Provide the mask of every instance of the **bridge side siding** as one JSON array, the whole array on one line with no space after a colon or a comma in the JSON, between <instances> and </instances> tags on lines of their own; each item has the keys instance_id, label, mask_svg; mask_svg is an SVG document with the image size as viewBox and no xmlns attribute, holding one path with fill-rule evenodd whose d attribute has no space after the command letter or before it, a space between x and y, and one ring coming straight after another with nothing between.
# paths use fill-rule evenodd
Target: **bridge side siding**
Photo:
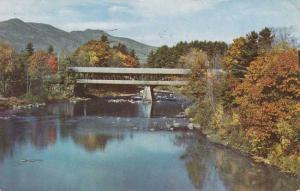
<instances>
[{"instance_id":1,"label":"bridge side siding","mask_svg":"<svg viewBox=\"0 0 300 191\"><path fill-rule=\"evenodd\" d=\"M104 80L86 79L78 79L77 82L79 84L103 84L122 85L136 85L155 86L180 86L187 85L188 82L186 81L148 81L130 80Z\"/></svg>"},{"instance_id":2,"label":"bridge side siding","mask_svg":"<svg viewBox=\"0 0 300 191\"><path fill-rule=\"evenodd\" d=\"M169 74L187 75L191 73L191 70L189 69L176 69L156 68L118 68L100 67L70 67L69 70L70 71L77 73L98 73L117 74L165 74L165 75Z\"/></svg>"}]
</instances>

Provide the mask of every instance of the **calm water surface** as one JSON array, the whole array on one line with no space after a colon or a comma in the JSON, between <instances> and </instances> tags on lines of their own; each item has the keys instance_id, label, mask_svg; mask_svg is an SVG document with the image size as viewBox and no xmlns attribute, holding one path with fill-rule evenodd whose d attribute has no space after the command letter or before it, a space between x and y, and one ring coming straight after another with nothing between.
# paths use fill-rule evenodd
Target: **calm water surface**
<instances>
[{"instance_id":1,"label":"calm water surface","mask_svg":"<svg viewBox=\"0 0 300 191\"><path fill-rule=\"evenodd\" d=\"M150 105L132 101L120 100L99 99L80 103L62 103L50 104L44 108L21 111L13 115L8 119L0 119L0 190L5 191L64 191L68 190L101 191L138 191L142 190L151 191L191 191L196 190L215 191L296 191L299 187L300 181L296 178L281 174L272 168L256 164L247 158L227 149L212 144L202 137L196 136L190 131L168 131L165 127L177 123L184 127L188 122L180 114L188 104L178 100L167 100L163 99Z\"/></svg>"}]
</instances>

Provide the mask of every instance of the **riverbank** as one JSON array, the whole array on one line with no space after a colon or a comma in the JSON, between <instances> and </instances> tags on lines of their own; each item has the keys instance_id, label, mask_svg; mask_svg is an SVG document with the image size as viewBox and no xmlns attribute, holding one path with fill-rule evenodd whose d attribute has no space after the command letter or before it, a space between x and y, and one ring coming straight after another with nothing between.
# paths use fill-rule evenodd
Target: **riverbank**
<instances>
[{"instance_id":1,"label":"riverbank","mask_svg":"<svg viewBox=\"0 0 300 191\"><path fill-rule=\"evenodd\" d=\"M37 102L32 100L21 98L14 97L10 97L8 98L4 98L0 99L0 111L3 111L13 109L20 109L25 108L38 107L46 104L43 102Z\"/></svg>"},{"instance_id":2,"label":"riverbank","mask_svg":"<svg viewBox=\"0 0 300 191\"><path fill-rule=\"evenodd\" d=\"M297 177L300 181L300 172L298 171L287 170L286 168L275 163L277 162L258 156L254 155L251 153L245 148L236 144L233 144L229 138L223 137L219 135L214 131L210 129L206 128L202 128L198 131L202 134L211 142L215 144L221 145L225 147L233 150L238 152L242 155L249 157L252 160L257 163L261 163L265 165L271 166L281 172L284 173Z\"/></svg>"}]
</instances>

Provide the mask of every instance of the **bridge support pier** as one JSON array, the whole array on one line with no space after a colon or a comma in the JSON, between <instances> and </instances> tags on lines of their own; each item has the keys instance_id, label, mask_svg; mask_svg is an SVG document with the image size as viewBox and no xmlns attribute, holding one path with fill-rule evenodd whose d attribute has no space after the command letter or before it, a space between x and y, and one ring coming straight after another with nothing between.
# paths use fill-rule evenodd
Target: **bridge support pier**
<instances>
[{"instance_id":1,"label":"bridge support pier","mask_svg":"<svg viewBox=\"0 0 300 191\"><path fill-rule=\"evenodd\" d=\"M154 89L150 86L145 86L144 89L143 93L143 97L142 98L144 102L152 102L154 97L153 90Z\"/></svg>"}]
</instances>

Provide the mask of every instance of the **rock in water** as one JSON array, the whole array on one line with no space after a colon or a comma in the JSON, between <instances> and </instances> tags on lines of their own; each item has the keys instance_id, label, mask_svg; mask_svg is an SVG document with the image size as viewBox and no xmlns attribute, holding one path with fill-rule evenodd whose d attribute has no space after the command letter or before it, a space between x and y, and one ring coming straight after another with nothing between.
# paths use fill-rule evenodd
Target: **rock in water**
<instances>
[{"instance_id":1,"label":"rock in water","mask_svg":"<svg viewBox=\"0 0 300 191\"><path fill-rule=\"evenodd\" d=\"M200 124L193 124L194 128L199 129L201 128Z\"/></svg>"},{"instance_id":2,"label":"rock in water","mask_svg":"<svg viewBox=\"0 0 300 191\"><path fill-rule=\"evenodd\" d=\"M173 126L177 128L180 127L180 123L175 122L174 121Z\"/></svg>"},{"instance_id":3,"label":"rock in water","mask_svg":"<svg viewBox=\"0 0 300 191\"><path fill-rule=\"evenodd\" d=\"M194 128L194 127L193 123L189 123L188 125L188 129L193 130Z\"/></svg>"}]
</instances>

